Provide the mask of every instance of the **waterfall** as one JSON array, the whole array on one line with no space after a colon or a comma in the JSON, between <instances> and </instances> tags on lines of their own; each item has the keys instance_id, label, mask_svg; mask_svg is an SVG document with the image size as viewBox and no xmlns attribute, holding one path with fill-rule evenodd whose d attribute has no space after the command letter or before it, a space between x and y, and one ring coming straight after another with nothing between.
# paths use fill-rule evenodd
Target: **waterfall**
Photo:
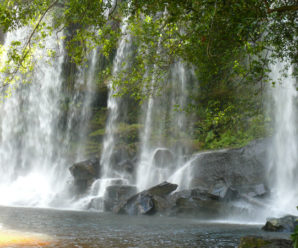
<instances>
[{"instance_id":1,"label":"waterfall","mask_svg":"<svg viewBox=\"0 0 298 248\"><path fill-rule=\"evenodd\" d=\"M49 47L55 50L60 56L54 61L52 66L48 65L45 58L40 60L33 76L31 84L23 85L18 81L19 87L13 91L11 96L5 100L1 105L1 140L0 145L1 167L0 191L2 196L0 204L11 205L42 206L47 206L62 187L66 176L65 170L60 167L62 161L57 146L63 146L59 141L59 135L56 131L59 114L59 95L61 91L61 67L63 60L63 51L61 51L61 44L56 44L54 37L49 37L46 41ZM8 46L12 40L23 38L24 30L18 30L14 33L8 33L5 42L5 46Z\"/></svg>"},{"instance_id":2,"label":"waterfall","mask_svg":"<svg viewBox=\"0 0 298 248\"><path fill-rule=\"evenodd\" d=\"M90 194L94 194L99 197L103 197L107 187L115 182L119 183L119 179L118 181L117 178L123 179L122 183L126 184L125 175L122 174L113 169L113 153L115 152L117 143L117 139L116 135L119 122L119 118L120 110L123 111L121 108L121 99L115 96L118 92L117 88L114 88L112 80L111 80L108 85L109 92L107 105L108 109L108 118L106 124L106 128L102 148L100 163L102 170L102 174L100 179L96 180L92 187L92 188L96 188L95 193L93 189ZM128 64L128 60L131 54L132 50L132 41L131 36L127 34L128 24L128 18L125 18L121 26L121 33L123 34L119 43L115 57L113 63L113 69L112 74L115 78L120 73L127 68Z\"/></svg>"},{"instance_id":3,"label":"waterfall","mask_svg":"<svg viewBox=\"0 0 298 248\"><path fill-rule=\"evenodd\" d=\"M297 83L296 79L292 76L293 68L286 68L285 70L286 76L283 76L281 70L288 66L284 63L277 63L272 69L271 76L276 85L270 89L273 97L274 128L274 133L269 160L270 170L270 182L273 190L272 203L273 207L288 213L297 214L296 206L297 206L298 191L297 187L298 175L298 131L297 127L298 119L298 104Z\"/></svg>"},{"instance_id":4,"label":"waterfall","mask_svg":"<svg viewBox=\"0 0 298 248\"><path fill-rule=\"evenodd\" d=\"M47 48L54 50L57 55L53 58L39 57L40 54L46 54L45 50L38 48L34 53L34 59L38 60L30 84L23 84L18 81L10 87L14 88L10 97L6 98L0 106L0 192L1 196L0 205L7 205L49 207L69 207L67 200L68 193L67 189L70 178L68 170L69 164L81 158L84 149L82 145L73 150L77 157L71 157L70 151L74 141L72 137L74 132L81 130L82 132L77 139L79 143L84 144L84 135L88 132L85 128L90 117L90 107L93 97L92 79L94 74L96 59L96 52L90 57L91 63L88 69L81 68L73 86L75 90L70 97L72 101L66 105L62 73L66 54L61 40L54 35L46 38L44 42ZM4 47L8 47L13 40L24 40L29 32L26 28L6 34ZM66 125L61 126L61 119L65 119L66 115ZM84 93L79 92L84 85Z\"/></svg>"},{"instance_id":5,"label":"waterfall","mask_svg":"<svg viewBox=\"0 0 298 248\"><path fill-rule=\"evenodd\" d=\"M140 160L137 173L137 187L142 190L168 179L174 172L178 168L185 162L183 158L184 153L183 144L183 140L191 131L191 116L187 116L185 111L189 103L189 90L186 83L190 81L190 75L192 75L192 71L186 67L187 66L178 60L173 66L167 78L162 82L164 86L162 90L162 94L157 96L150 96L147 102L147 105L143 106L145 115L143 117L144 129L140 136L141 136ZM157 166L154 160L157 153L166 153L170 156L173 156L173 160L168 163ZM154 76L150 85L153 88L156 82ZM171 148L168 150L164 147ZM188 120L188 127L187 124L187 118Z\"/></svg>"}]
</instances>

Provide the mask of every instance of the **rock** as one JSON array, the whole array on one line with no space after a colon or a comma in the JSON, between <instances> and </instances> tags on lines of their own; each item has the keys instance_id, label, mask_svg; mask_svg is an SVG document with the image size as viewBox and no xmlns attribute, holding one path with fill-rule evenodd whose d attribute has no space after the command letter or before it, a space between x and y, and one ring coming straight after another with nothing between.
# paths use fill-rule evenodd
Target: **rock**
<instances>
[{"instance_id":1,"label":"rock","mask_svg":"<svg viewBox=\"0 0 298 248\"><path fill-rule=\"evenodd\" d=\"M190 165L186 168L191 176L190 181L191 179L190 186L192 188L200 187L213 188L217 184L225 183L225 185L239 191L242 185L263 185L266 177L266 158L267 154L266 148L269 141L265 139L253 142L247 146L237 149L230 149L214 151L210 151L197 154L190 163ZM262 191L260 187L260 189L259 195Z\"/></svg>"},{"instance_id":2,"label":"rock","mask_svg":"<svg viewBox=\"0 0 298 248\"><path fill-rule=\"evenodd\" d=\"M169 149L165 148L159 148L154 152L153 159L153 163L156 167L161 168L171 168L175 167L175 164L174 155Z\"/></svg>"},{"instance_id":3,"label":"rock","mask_svg":"<svg viewBox=\"0 0 298 248\"><path fill-rule=\"evenodd\" d=\"M239 199L239 194L237 190L228 186L224 183L223 182L219 182L212 187L211 188L208 192L209 196L214 199L228 201Z\"/></svg>"},{"instance_id":4,"label":"rock","mask_svg":"<svg viewBox=\"0 0 298 248\"><path fill-rule=\"evenodd\" d=\"M171 206L170 215L192 215L197 217L201 217L206 219L211 218L218 216L226 204L219 196L215 196L209 193L207 189L203 188L195 188L197 189L178 191L180 192L176 192L169 197L169 201L171 202Z\"/></svg>"},{"instance_id":5,"label":"rock","mask_svg":"<svg viewBox=\"0 0 298 248\"><path fill-rule=\"evenodd\" d=\"M85 193L90 186L91 186L95 179L99 177L100 172L99 171L99 159L95 158L76 163L74 164L69 168L70 172L74 179L74 190L76 194L81 194Z\"/></svg>"},{"instance_id":6,"label":"rock","mask_svg":"<svg viewBox=\"0 0 298 248\"><path fill-rule=\"evenodd\" d=\"M88 180L94 178L99 178L99 160L96 158L92 159L91 159L80 162L74 164L69 168L70 172L74 178L74 179L79 180Z\"/></svg>"},{"instance_id":7,"label":"rock","mask_svg":"<svg viewBox=\"0 0 298 248\"><path fill-rule=\"evenodd\" d=\"M105 210L110 211L112 210L114 206L128 198L137 193L137 189L136 186L128 185L111 185L106 188L105 197L104 195L105 203Z\"/></svg>"},{"instance_id":8,"label":"rock","mask_svg":"<svg viewBox=\"0 0 298 248\"><path fill-rule=\"evenodd\" d=\"M156 195L162 197L164 197L168 195L172 192L176 190L178 186L177 184L167 183L169 182L163 182L145 191L148 191L146 192L152 195Z\"/></svg>"},{"instance_id":9,"label":"rock","mask_svg":"<svg viewBox=\"0 0 298 248\"><path fill-rule=\"evenodd\" d=\"M281 218L268 218L266 223L265 226L262 227L262 229L266 231L279 232L285 231L289 232L293 232L296 226L298 226L298 217L296 216L288 215Z\"/></svg>"},{"instance_id":10,"label":"rock","mask_svg":"<svg viewBox=\"0 0 298 248\"><path fill-rule=\"evenodd\" d=\"M256 197L261 198L268 195L268 191L265 186L264 184L258 184L254 185L246 185L238 186L238 189L241 194L244 194L248 196L249 197Z\"/></svg>"},{"instance_id":11,"label":"rock","mask_svg":"<svg viewBox=\"0 0 298 248\"><path fill-rule=\"evenodd\" d=\"M293 248L293 244L291 240L283 239L269 239L261 237L252 236L249 236L241 238L238 248Z\"/></svg>"},{"instance_id":12,"label":"rock","mask_svg":"<svg viewBox=\"0 0 298 248\"><path fill-rule=\"evenodd\" d=\"M169 183L168 182L164 182L151 188L147 190L141 192L133 196L114 207L113 212L118 214L141 215L148 214L146 215L154 214L158 211L164 211L169 208L169 206L166 197L178 187L178 185Z\"/></svg>"}]
</instances>

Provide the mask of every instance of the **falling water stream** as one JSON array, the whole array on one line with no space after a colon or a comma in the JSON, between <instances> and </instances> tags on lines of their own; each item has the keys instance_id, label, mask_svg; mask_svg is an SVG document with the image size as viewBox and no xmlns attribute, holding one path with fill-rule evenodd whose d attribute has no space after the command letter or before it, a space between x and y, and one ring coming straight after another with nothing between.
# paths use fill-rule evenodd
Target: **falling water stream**
<instances>
[{"instance_id":1,"label":"falling water stream","mask_svg":"<svg viewBox=\"0 0 298 248\"><path fill-rule=\"evenodd\" d=\"M39 57L44 51L42 49L35 51L34 55L38 61L30 84L23 85L20 81L16 83L17 86L12 93L0 106L1 117L0 122L0 181L1 205L10 205L44 207L69 207L67 201L67 188L70 177L68 170L70 161L83 158L83 146L86 133L85 125L90 117L90 106L93 97L91 80L94 76L94 68L97 54L93 52L89 69L82 69L75 81L75 94L70 96L72 101L68 103L66 125L61 131L61 118L65 118L63 113L65 100L63 84L62 67L65 56L63 42L54 35L46 38L47 48L56 51L55 58ZM77 126L83 135L78 138L80 145L77 146L77 158L69 158L69 152L73 134L72 134ZM24 40L29 30L23 29L6 35L4 47L8 47L12 40ZM83 94L79 91L84 85L85 89Z\"/></svg>"},{"instance_id":2,"label":"falling water stream","mask_svg":"<svg viewBox=\"0 0 298 248\"><path fill-rule=\"evenodd\" d=\"M297 81L292 75L293 71L292 67L284 69L286 65L285 63L278 63L272 67L271 77L275 84L270 90L273 97L274 127L274 133L272 146L270 148L270 156L269 160L270 164L270 181L273 191L272 199L274 208L285 213L297 214L296 205L297 207L298 191L297 187L298 175L298 131L297 127L298 119L298 104ZM284 72L286 76L283 75Z\"/></svg>"}]
</instances>

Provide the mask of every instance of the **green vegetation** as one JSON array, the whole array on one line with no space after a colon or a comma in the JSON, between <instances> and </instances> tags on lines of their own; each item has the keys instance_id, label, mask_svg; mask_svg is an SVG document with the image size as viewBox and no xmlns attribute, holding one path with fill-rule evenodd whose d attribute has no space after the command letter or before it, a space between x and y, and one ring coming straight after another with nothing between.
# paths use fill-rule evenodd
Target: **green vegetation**
<instances>
[{"instance_id":1,"label":"green vegetation","mask_svg":"<svg viewBox=\"0 0 298 248\"><path fill-rule=\"evenodd\" d=\"M20 79L20 72L25 82L30 81L30 76L34 69L34 60L32 55L37 47L44 47L45 56L55 56L54 52L44 46L44 40L50 35L64 34L59 36L67 49L69 58L68 63L73 65L84 63L90 51L96 47L100 47L102 55L106 57L106 64L101 66L98 76L99 88L109 80L113 80L115 86L121 89L118 94L130 99L133 107L126 123L119 125L119 136L131 144L137 140L135 134L139 128L138 124L136 102L141 102L153 94L161 94L165 87L170 68L178 60L194 68L195 80L189 82L192 100L186 112L194 115L195 125L191 138L195 147L202 149L243 146L253 139L265 136L270 120L264 114L264 96L266 87L271 83L267 75L270 71L269 64L276 59L289 60L293 65L298 63L297 17L298 7L296 0L249 0L204 0L200 1L190 0L181 1L171 0L146 0L116 1L113 6L112 1L76 0L3 0L0 4L0 27L4 32L11 31L24 26L29 26L30 30L26 42L14 41L11 45L5 61L1 60L0 71L7 75L1 87L7 89L6 94L11 94L11 86ZM132 65L111 79L111 63L118 40L121 35L120 24L124 17L128 17L129 29L134 41L135 52L130 60ZM94 111L90 137L90 150L95 151L99 149L97 138L103 136L105 119L104 106ZM70 65L67 84L71 84L73 75ZM47 17L55 20L53 25L47 22ZM154 74L154 87L149 86ZM171 143L184 136L182 133L180 138L173 137ZM4 48L0 46L0 55L4 53ZM164 133L170 133L170 126Z\"/></svg>"}]
</instances>

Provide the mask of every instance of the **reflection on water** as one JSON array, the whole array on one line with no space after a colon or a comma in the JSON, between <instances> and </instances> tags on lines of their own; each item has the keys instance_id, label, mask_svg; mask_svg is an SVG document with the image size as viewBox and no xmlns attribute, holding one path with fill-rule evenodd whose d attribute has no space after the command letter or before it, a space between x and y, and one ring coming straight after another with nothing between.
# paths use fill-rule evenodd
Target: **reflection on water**
<instances>
[{"instance_id":1,"label":"reflection on water","mask_svg":"<svg viewBox=\"0 0 298 248\"><path fill-rule=\"evenodd\" d=\"M47 236L38 234L28 233L11 230L1 230L0 233L0 247L11 247L9 248L16 247L45 247L50 245L50 240Z\"/></svg>"},{"instance_id":2,"label":"reflection on water","mask_svg":"<svg viewBox=\"0 0 298 248\"><path fill-rule=\"evenodd\" d=\"M1 232L8 230L17 230L18 235L24 235L34 239L35 245L30 244L18 246L5 246L8 247L60 247L71 248L75 247L86 248L109 248L113 247L126 248L142 248L165 247L177 248L196 247L204 248L237 247L242 236L249 235L259 235L279 237L288 237L288 234L266 233L260 230L260 226L252 225L235 225L219 223L203 223L194 219L190 219L162 217L138 217L120 216L104 213L69 211L62 211L46 209L12 208L10 207L0 207L0 221L3 225ZM35 233L41 233L44 235L38 235Z\"/></svg>"}]
</instances>

